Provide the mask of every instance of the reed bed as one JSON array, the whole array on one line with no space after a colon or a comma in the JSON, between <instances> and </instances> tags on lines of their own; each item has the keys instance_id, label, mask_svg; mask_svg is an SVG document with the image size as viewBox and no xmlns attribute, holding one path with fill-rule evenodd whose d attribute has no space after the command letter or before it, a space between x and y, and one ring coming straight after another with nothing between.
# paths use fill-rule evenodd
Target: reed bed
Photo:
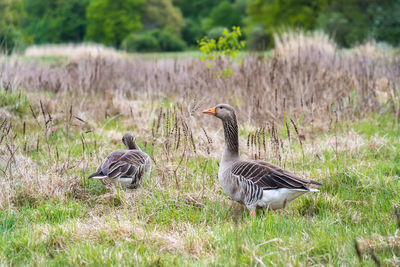
<instances>
[{"instance_id":1,"label":"reed bed","mask_svg":"<svg viewBox=\"0 0 400 267\"><path fill-rule=\"evenodd\" d=\"M155 60L141 58L89 57L57 64L43 64L35 60L28 62L16 57L10 60L2 59L0 65L3 83L10 83L15 88L31 91L44 90L50 92L67 92L77 94L98 94L108 99L107 91L117 92L129 97L147 97L151 99L174 96L187 103L195 98L215 103L220 102L234 103L241 112L242 120L259 122L265 120L279 122L287 115L302 116L306 122L314 121L319 122L326 122L326 115L336 110L340 115L349 118L380 110L383 104L392 103L398 115L398 105L400 66L400 57L391 53L376 55L376 50L359 48L353 53L347 53L337 49L330 40L319 35L310 36L292 33L276 37L277 43L273 56L268 57L247 55L243 57L241 64L231 66L235 74L225 78L218 77L218 65L213 69L209 69L198 59L182 59L170 58ZM225 66L223 58L220 65Z\"/></svg>"}]
</instances>

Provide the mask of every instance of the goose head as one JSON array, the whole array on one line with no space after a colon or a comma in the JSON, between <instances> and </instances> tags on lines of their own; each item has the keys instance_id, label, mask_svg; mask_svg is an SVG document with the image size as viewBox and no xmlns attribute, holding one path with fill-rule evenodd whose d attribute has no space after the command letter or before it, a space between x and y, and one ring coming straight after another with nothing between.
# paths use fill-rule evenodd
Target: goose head
<instances>
[{"instance_id":1,"label":"goose head","mask_svg":"<svg viewBox=\"0 0 400 267\"><path fill-rule=\"evenodd\" d=\"M218 104L218 105L214 107L203 111L204 114L215 116L223 121L227 121L236 120L235 111L232 106L231 106L227 104Z\"/></svg>"},{"instance_id":2,"label":"goose head","mask_svg":"<svg viewBox=\"0 0 400 267\"><path fill-rule=\"evenodd\" d=\"M229 160L238 157L239 150L238 129L235 111L230 105L226 104L219 104L212 108L203 111L204 114L212 115L218 118L222 121L224 132L226 146L225 151L222 157Z\"/></svg>"},{"instance_id":3,"label":"goose head","mask_svg":"<svg viewBox=\"0 0 400 267\"><path fill-rule=\"evenodd\" d=\"M127 148L130 149L137 149L136 140L136 136L132 133L128 132L127 134L126 132L122 138L122 141Z\"/></svg>"}]
</instances>

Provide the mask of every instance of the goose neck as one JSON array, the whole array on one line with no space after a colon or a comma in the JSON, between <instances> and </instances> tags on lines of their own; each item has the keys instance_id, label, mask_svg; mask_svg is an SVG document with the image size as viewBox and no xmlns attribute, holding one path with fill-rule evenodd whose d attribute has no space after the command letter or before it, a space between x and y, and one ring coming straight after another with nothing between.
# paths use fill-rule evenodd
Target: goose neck
<instances>
[{"instance_id":1,"label":"goose neck","mask_svg":"<svg viewBox=\"0 0 400 267\"><path fill-rule=\"evenodd\" d=\"M238 156L239 151L238 130L237 121L235 115L231 118L223 121L224 134L225 138L225 147L224 156L229 157L234 157Z\"/></svg>"},{"instance_id":2,"label":"goose neck","mask_svg":"<svg viewBox=\"0 0 400 267\"><path fill-rule=\"evenodd\" d=\"M140 149L136 143L137 142L134 141L127 143L126 146L128 150L140 150Z\"/></svg>"}]
</instances>

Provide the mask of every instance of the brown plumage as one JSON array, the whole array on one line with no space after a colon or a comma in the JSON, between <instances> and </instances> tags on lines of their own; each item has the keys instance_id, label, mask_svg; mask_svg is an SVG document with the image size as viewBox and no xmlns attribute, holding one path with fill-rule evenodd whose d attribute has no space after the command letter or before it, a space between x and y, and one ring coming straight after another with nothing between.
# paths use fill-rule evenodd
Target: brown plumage
<instances>
[{"instance_id":1,"label":"brown plumage","mask_svg":"<svg viewBox=\"0 0 400 267\"><path fill-rule=\"evenodd\" d=\"M140 150L136 143L136 137L131 133L126 133L122 139L122 141L128 149L126 150L117 150L112 152L99 166L96 172L88 177L91 178L100 179L103 183L103 179L106 184L110 182L114 184L118 182L132 189L138 188L149 175L151 168L151 161L148 155Z\"/></svg>"},{"instance_id":2,"label":"brown plumage","mask_svg":"<svg viewBox=\"0 0 400 267\"><path fill-rule=\"evenodd\" d=\"M308 185L313 184L320 185L320 184L312 180L305 179L281 168L277 166L267 162L258 160L252 161L245 160L241 160L234 163L231 171L233 175L239 175L251 181L256 185L264 190L273 189L285 188L292 189L299 189L308 190Z\"/></svg>"},{"instance_id":3,"label":"brown plumage","mask_svg":"<svg viewBox=\"0 0 400 267\"><path fill-rule=\"evenodd\" d=\"M309 188L309 184L320 185L322 184L296 175L279 167L264 161L256 160L244 160L239 157L239 146L238 129L236 117L234 109L230 106L226 104L220 104L213 108L203 111L203 113L215 116L221 120L223 124L225 139L225 148L222 157L219 169L218 176L220 183L225 192L233 199L245 205L250 211L252 215L255 215L255 209L259 207L264 208L278 209L283 208L293 200L306 192L315 192L320 190Z\"/></svg>"}]
</instances>

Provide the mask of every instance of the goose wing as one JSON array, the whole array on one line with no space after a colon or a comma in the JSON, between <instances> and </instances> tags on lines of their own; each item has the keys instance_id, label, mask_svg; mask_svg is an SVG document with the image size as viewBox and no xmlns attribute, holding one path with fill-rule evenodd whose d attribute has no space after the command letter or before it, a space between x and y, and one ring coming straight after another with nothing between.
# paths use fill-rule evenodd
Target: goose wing
<instances>
[{"instance_id":1,"label":"goose wing","mask_svg":"<svg viewBox=\"0 0 400 267\"><path fill-rule=\"evenodd\" d=\"M322 185L312 180L305 179L281 168L272 164L262 161L248 161L242 160L233 164L231 171L232 175L238 176L246 179L264 190L284 188L291 189L309 190L308 185L311 184Z\"/></svg>"},{"instance_id":2,"label":"goose wing","mask_svg":"<svg viewBox=\"0 0 400 267\"><path fill-rule=\"evenodd\" d=\"M102 175L109 178L119 178L123 177L128 178L136 178L140 177L143 173L145 165L148 160L148 156L144 153L138 150L118 150L113 152L101 163L96 172L90 177L100 176Z\"/></svg>"}]
</instances>

